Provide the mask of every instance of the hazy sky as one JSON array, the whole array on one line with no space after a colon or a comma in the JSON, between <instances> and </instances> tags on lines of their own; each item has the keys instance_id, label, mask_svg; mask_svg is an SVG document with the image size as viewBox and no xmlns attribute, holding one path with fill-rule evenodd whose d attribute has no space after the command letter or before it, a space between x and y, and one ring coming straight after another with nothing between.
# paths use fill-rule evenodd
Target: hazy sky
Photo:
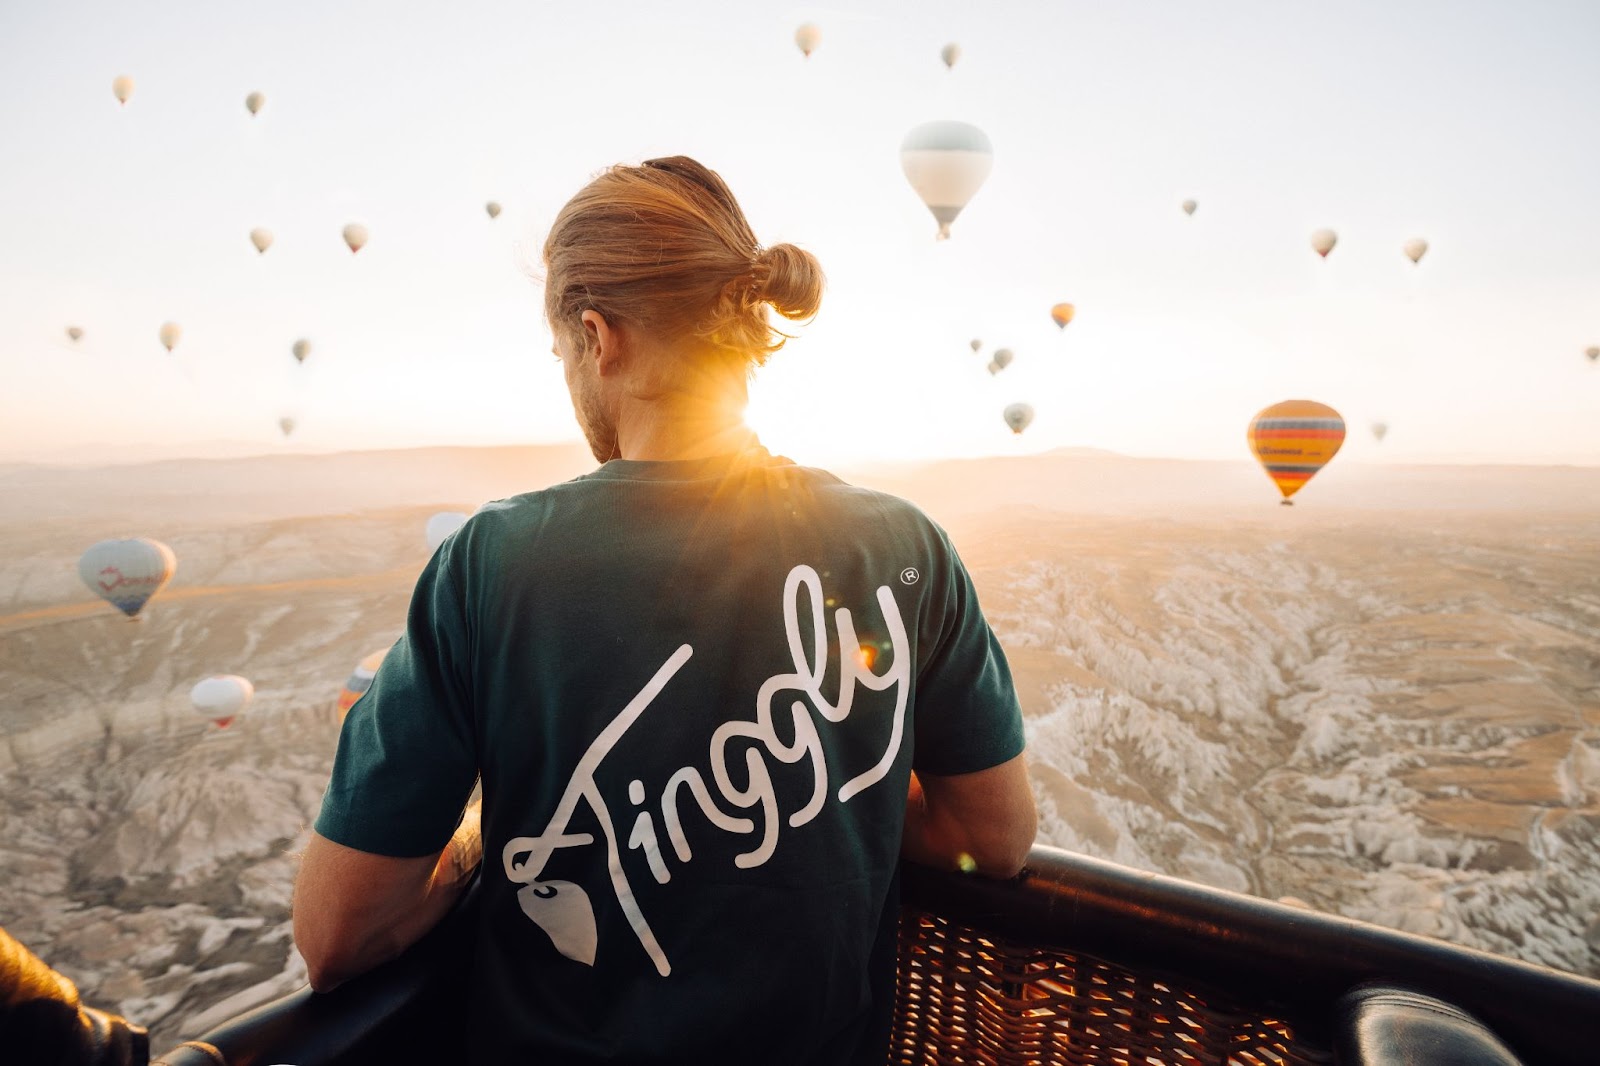
<instances>
[{"instance_id":1,"label":"hazy sky","mask_svg":"<svg viewBox=\"0 0 1600 1066\"><path fill-rule=\"evenodd\" d=\"M578 436L527 266L555 209L601 166L676 152L692 153L727 177L764 242L795 241L819 255L830 279L821 315L758 378L751 418L775 449L816 462L1000 453L1080 444L1147 456L1242 457L1248 417L1280 398L1319 398L1346 415L1355 459L1600 462L1600 370L1582 356L1600 336L1600 11L1596 3L1344 2L861 3L835 9L747 3L208 3L6 3L0 14L0 459L65 451L111 459L153 445L203 454L217 440L301 449L566 439ZM995 171L945 241L899 171L898 146L909 127L936 117L976 122L995 143ZM1025 437L1011 437L999 412L1021 398L1039 412ZM792 33L805 20L822 27L822 46L804 61ZM352 219L371 227L371 245L352 257L339 232ZM1307 246L1317 227L1336 228L1340 246L1323 262ZM1016 363L993 380L982 368L991 347L1013 347ZM1054 301L1075 302L1079 318L1063 333L1047 317ZM138 82L128 107L116 106L110 81L125 72ZM252 226L270 227L277 243L260 257L246 239ZM173 356L156 342L167 319L185 329ZM1399 250L1412 235L1433 245L1417 268ZM304 368L288 352L304 335L316 346ZM953 72L937 56L948 40L964 49ZM1380 417L1392 430L1380 449L1366 431ZM252 89L268 97L255 120L242 105ZM285 445L275 423L286 413L300 425Z\"/></svg>"}]
</instances>

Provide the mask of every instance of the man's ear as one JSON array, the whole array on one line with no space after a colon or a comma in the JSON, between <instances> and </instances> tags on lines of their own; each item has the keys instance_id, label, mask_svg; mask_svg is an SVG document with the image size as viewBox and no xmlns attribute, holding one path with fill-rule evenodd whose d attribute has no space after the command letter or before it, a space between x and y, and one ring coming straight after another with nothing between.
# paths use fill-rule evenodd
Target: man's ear
<instances>
[{"instance_id":1,"label":"man's ear","mask_svg":"<svg viewBox=\"0 0 1600 1066\"><path fill-rule=\"evenodd\" d=\"M617 372L623 364L624 337L621 330L612 324L596 310L586 310L580 315L585 331L586 357L595 359L596 369L600 376L608 376Z\"/></svg>"}]
</instances>

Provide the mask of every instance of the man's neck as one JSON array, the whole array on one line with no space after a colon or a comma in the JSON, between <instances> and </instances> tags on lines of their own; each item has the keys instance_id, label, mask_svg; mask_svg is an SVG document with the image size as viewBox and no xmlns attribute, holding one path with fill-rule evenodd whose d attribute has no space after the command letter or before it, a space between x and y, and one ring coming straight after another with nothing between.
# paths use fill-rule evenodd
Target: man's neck
<instances>
[{"instance_id":1,"label":"man's neck","mask_svg":"<svg viewBox=\"0 0 1600 1066\"><path fill-rule=\"evenodd\" d=\"M621 459L655 461L693 460L742 451L758 444L757 436L743 421L740 412L725 409L692 413L652 408L648 410L635 410L630 417L618 421L618 443Z\"/></svg>"}]
</instances>

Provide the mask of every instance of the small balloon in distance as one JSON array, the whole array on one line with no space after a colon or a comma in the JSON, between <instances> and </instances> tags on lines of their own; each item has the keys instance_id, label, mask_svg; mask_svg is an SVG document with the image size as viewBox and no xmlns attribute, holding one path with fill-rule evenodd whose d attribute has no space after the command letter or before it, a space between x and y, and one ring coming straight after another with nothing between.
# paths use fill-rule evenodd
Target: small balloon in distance
<instances>
[{"instance_id":1,"label":"small balloon in distance","mask_svg":"<svg viewBox=\"0 0 1600 1066\"><path fill-rule=\"evenodd\" d=\"M1326 258L1333 249L1337 242L1337 235L1333 230L1324 228L1315 231L1312 235L1310 241L1312 249L1321 257Z\"/></svg>"},{"instance_id":2,"label":"small balloon in distance","mask_svg":"<svg viewBox=\"0 0 1600 1066\"><path fill-rule=\"evenodd\" d=\"M999 348L993 354L991 364L991 373L996 373L1007 368L1013 362L1014 354L1009 348Z\"/></svg>"},{"instance_id":3,"label":"small balloon in distance","mask_svg":"<svg viewBox=\"0 0 1600 1066\"><path fill-rule=\"evenodd\" d=\"M251 116L257 116L264 106L266 98L262 92L254 91L247 95L245 102L246 107Z\"/></svg>"},{"instance_id":4,"label":"small balloon in distance","mask_svg":"<svg viewBox=\"0 0 1600 1066\"><path fill-rule=\"evenodd\" d=\"M802 52L804 56L808 58L820 43L821 35L821 29L814 24L806 23L797 28L794 39L796 44Z\"/></svg>"},{"instance_id":5,"label":"small balloon in distance","mask_svg":"<svg viewBox=\"0 0 1600 1066\"><path fill-rule=\"evenodd\" d=\"M961 49L959 44L953 42L945 45L941 50L941 58L947 68L951 70L961 56Z\"/></svg>"},{"instance_id":6,"label":"small balloon in distance","mask_svg":"<svg viewBox=\"0 0 1600 1066\"><path fill-rule=\"evenodd\" d=\"M176 347L181 338L182 332L181 328L177 323L168 321L160 327L158 335L161 344L170 352Z\"/></svg>"},{"instance_id":7,"label":"small balloon in distance","mask_svg":"<svg viewBox=\"0 0 1600 1066\"><path fill-rule=\"evenodd\" d=\"M78 570L81 580L95 593L130 618L137 618L144 607L171 579L176 569L176 556L166 544L147 538L128 538L101 541L92 546L80 557Z\"/></svg>"},{"instance_id":8,"label":"small balloon in distance","mask_svg":"<svg viewBox=\"0 0 1600 1066\"><path fill-rule=\"evenodd\" d=\"M1054 305L1051 309L1051 318L1059 328L1064 329L1075 318L1075 308L1073 304L1064 302Z\"/></svg>"},{"instance_id":9,"label":"small balloon in distance","mask_svg":"<svg viewBox=\"0 0 1600 1066\"><path fill-rule=\"evenodd\" d=\"M264 254L271 246L274 240L272 232L264 228L258 227L250 231L249 238L252 244L259 253Z\"/></svg>"},{"instance_id":10,"label":"small balloon in distance","mask_svg":"<svg viewBox=\"0 0 1600 1066\"><path fill-rule=\"evenodd\" d=\"M132 95L134 88L134 81L132 77L127 75L122 75L115 78L112 85L114 95L120 105L125 105Z\"/></svg>"},{"instance_id":11,"label":"small balloon in distance","mask_svg":"<svg viewBox=\"0 0 1600 1066\"><path fill-rule=\"evenodd\" d=\"M81 340L84 334L83 329L77 326L70 326L66 328L66 333L70 340L75 343Z\"/></svg>"},{"instance_id":12,"label":"small balloon in distance","mask_svg":"<svg viewBox=\"0 0 1600 1066\"><path fill-rule=\"evenodd\" d=\"M485 206L486 213L491 220L496 219L501 213L502 209L500 204L495 201L488 201Z\"/></svg>"},{"instance_id":13,"label":"small balloon in distance","mask_svg":"<svg viewBox=\"0 0 1600 1066\"><path fill-rule=\"evenodd\" d=\"M1403 254L1414 264L1418 263L1428 250L1429 246L1427 240L1420 238L1413 238L1405 242L1402 248Z\"/></svg>"},{"instance_id":14,"label":"small balloon in distance","mask_svg":"<svg viewBox=\"0 0 1600 1066\"><path fill-rule=\"evenodd\" d=\"M297 362L303 364L306 359L309 355L312 349L311 342L305 338L300 338L295 341L292 346L291 351L294 358Z\"/></svg>"},{"instance_id":15,"label":"small balloon in distance","mask_svg":"<svg viewBox=\"0 0 1600 1066\"><path fill-rule=\"evenodd\" d=\"M349 223L343 229L342 234L344 241L350 249L352 254L357 253L368 243L369 233L365 225L358 223Z\"/></svg>"},{"instance_id":16,"label":"small balloon in distance","mask_svg":"<svg viewBox=\"0 0 1600 1066\"><path fill-rule=\"evenodd\" d=\"M1034 411L1030 404L1023 403L1013 403L1005 408L1003 414L1005 422L1015 435L1019 435L1030 425L1034 417Z\"/></svg>"},{"instance_id":17,"label":"small balloon in distance","mask_svg":"<svg viewBox=\"0 0 1600 1066\"><path fill-rule=\"evenodd\" d=\"M226 728L253 702L254 692L253 684L247 679L237 675L213 675L202 680L193 687L190 694L191 702L196 713L208 719L221 728Z\"/></svg>"},{"instance_id":18,"label":"small balloon in distance","mask_svg":"<svg viewBox=\"0 0 1600 1066\"><path fill-rule=\"evenodd\" d=\"M982 343L981 339L973 338L969 343L970 348L973 353L976 353L980 351L982 347Z\"/></svg>"},{"instance_id":19,"label":"small balloon in distance","mask_svg":"<svg viewBox=\"0 0 1600 1066\"><path fill-rule=\"evenodd\" d=\"M1186 216L1193 216L1198 206L1197 201L1193 199L1187 199L1182 202L1181 207Z\"/></svg>"}]
</instances>

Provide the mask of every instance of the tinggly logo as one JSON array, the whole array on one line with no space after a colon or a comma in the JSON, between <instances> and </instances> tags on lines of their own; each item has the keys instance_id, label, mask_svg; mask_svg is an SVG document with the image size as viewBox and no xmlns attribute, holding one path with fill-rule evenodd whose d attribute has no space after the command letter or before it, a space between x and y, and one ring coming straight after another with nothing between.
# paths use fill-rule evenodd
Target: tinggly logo
<instances>
[{"instance_id":1,"label":"tinggly logo","mask_svg":"<svg viewBox=\"0 0 1600 1066\"><path fill-rule=\"evenodd\" d=\"M697 766L682 766L669 776L658 797L659 819L679 863L694 859L680 819L679 801L685 788L709 823L725 832L752 836L752 847L734 858L739 869L760 867L774 854L783 825L795 830L815 818L829 798L828 768L813 710L829 723L843 722L850 714L858 685L870 691L895 690L895 706L889 742L876 764L845 782L835 793L842 803L885 778L902 744L911 668L905 625L888 586L877 588L876 596L890 644L889 665L883 674L874 673L861 655L851 612L843 606L832 611L839 665L838 700L827 700L821 688L831 660L821 579L812 567L798 564L786 576L782 607L792 670L766 679L755 697L755 719L724 722L710 738L708 756L716 797ZM579 760L549 822L539 835L511 838L501 853L506 877L524 886L516 893L523 913L548 934L557 950L567 957L593 966L598 944L593 907L585 888L568 881L540 877L555 851L597 844L593 833L568 831L579 802L587 804L603 834L611 889L631 928L663 977L671 972L670 963L638 905L622 863L622 840L595 776L602 762L694 653L690 644L679 646L641 690L597 736ZM666 885L672 877L642 779L628 784L628 800L636 811L625 847L642 850L655 881ZM803 806L783 817L768 767L770 758L789 765L809 758L813 774L812 795ZM794 740L783 744L774 726L775 704L785 692L807 697L787 701ZM744 746L745 788L736 787L729 772L729 743L739 737L754 742ZM811 658L801 637L799 610L802 593L808 598L812 623ZM720 802L751 815L728 813Z\"/></svg>"}]
</instances>

